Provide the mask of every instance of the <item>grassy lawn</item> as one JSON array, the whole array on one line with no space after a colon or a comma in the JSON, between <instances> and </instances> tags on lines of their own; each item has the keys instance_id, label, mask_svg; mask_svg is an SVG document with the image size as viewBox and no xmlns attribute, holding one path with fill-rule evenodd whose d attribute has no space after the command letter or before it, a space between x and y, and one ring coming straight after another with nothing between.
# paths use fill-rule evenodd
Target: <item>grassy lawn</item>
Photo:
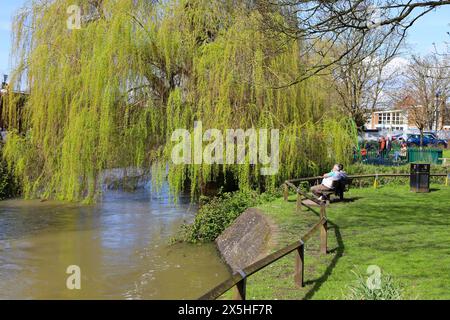
<instances>
[{"instance_id":1,"label":"grassy lawn","mask_svg":"<svg viewBox=\"0 0 450 320\"><path fill-rule=\"evenodd\" d=\"M414 194L405 186L386 186L379 189L353 189L348 193L346 202L332 204L327 211L330 222L329 231L329 255L323 256L318 253L318 235L308 242L305 255L305 288L297 288L293 283L294 255L288 256L249 278L247 287L248 299L343 299L348 293L348 287L356 278L352 270L365 274L368 266L376 265L389 274L404 288L404 297L412 299L450 299L450 188L442 185L434 185L432 194ZM296 240L318 221L317 213L310 211L296 212L294 195L288 203L280 199L260 207L279 227L277 235L277 249Z\"/></svg>"},{"instance_id":2,"label":"grassy lawn","mask_svg":"<svg viewBox=\"0 0 450 320\"><path fill-rule=\"evenodd\" d=\"M445 158L450 158L450 149L446 149L445 151L444 149L443 156Z\"/></svg>"}]
</instances>

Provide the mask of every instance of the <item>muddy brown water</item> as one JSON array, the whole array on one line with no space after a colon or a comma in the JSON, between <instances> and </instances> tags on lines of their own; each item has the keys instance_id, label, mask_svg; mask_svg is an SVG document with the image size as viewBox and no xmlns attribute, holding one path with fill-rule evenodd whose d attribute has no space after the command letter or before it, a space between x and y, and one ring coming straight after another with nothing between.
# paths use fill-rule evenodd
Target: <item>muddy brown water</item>
<instances>
[{"instance_id":1,"label":"muddy brown water","mask_svg":"<svg viewBox=\"0 0 450 320\"><path fill-rule=\"evenodd\" d=\"M193 220L197 208L181 197L177 205L163 192L156 194L148 190L141 190L133 193L107 191L100 203L94 206L86 206L55 202L12 200L0 201L0 299L195 299L229 277L230 273L213 245L191 245L185 244L169 245L170 238L174 236L182 223ZM68 290L66 283L68 278L67 269L71 265L79 266L81 271L81 290Z\"/></svg>"}]
</instances>

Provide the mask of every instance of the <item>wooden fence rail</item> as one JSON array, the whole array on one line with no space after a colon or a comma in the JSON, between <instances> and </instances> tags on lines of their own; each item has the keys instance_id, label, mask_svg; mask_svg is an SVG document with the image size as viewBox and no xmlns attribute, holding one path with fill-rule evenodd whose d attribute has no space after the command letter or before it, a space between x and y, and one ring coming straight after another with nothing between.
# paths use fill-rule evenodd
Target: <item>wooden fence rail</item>
<instances>
[{"instance_id":1,"label":"wooden fence rail","mask_svg":"<svg viewBox=\"0 0 450 320\"><path fill-rule=\"evenodd\" d=\"M297 210L303 206L313 210L304 200L308 200L320 207L320 221L315 225L298 241L256 262L234 274L230 278L199 298L199 300L215 300L234 287L234 300L246 300L246 290L247 278L282 258L290 254L295 252L295 260L294 281L297 286L302 287L304 286L305 243L313 237L316 233L320 233L320 250L321 254L327 254L328 222L326 212L326 202L321 201L301 190L295 183L304 182L308 182L322 179L324 177L312 177L308 178L296 179L287 181L283 184L284 190L284 200L288 201L290 190L294 191L297 195ZM389 177L409 177L411 174L374 174L370 175L355 175L347 177L350 179L355 179ZM448 174L429 174L433 177L448 177Z\"/></svg>"},{"instance_id":2,"label":"wooden fence rail","mask_svg":"<svg viewBox=\"0 0 450 320\"><path fill-rule=\"evenodd\" d=\"M230 278L200 298L200 300L212 300L216 299L235 286L235 300L245 300L246 296L246 281L248 277L263 269L269 265L290 254L291 253L296 252L295 258L296 260L295 275L294 280L297 285L303 287L304 285L304 245L319 229L323 229L327 221L326 217L324 217L314 226L298 241L252 264L246 268L236 273Z\"/></svg>"}]
</instances>

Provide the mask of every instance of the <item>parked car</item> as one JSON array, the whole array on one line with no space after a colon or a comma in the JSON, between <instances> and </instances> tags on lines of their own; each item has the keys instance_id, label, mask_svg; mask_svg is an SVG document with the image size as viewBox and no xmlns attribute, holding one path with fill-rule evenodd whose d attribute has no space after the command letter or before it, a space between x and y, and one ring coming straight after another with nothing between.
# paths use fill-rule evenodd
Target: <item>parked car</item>
<instances>
[{"instance_id":1,"label":"parked car","mask_svg":"<svg viewBox=\"0 0 450 320\"><path fill-rule=\"evenodd\" d=\"M426 147L431 147L446 148L448 147L448 143L447 141L442 139L438 139L433 133L424 133L423 138L423 146ZM409 147L416 147L420 146L421 137L420 134L409 134L407 135L407 139L406 141Z\"/></svg>"},{"instance_id":2,"label":"parked car","mask_svg":"<svg viewBox=\"0 0 450 320\"><path fill-rule=\"evenodd\" d=\"M358 139L360 143L365 142L376 142L379 140L380 136L381 135L377 132L364 132L363 134L359 135Z\"/></svg>"},{"instance_id":3,"label":"parked car","mask_svg":"<svg viewBox=\"0 0 450 320\"><path fill-rule=\"evenodd\" d=\"M407 135L403 133L399 134L397 134L392 136L392 141L397 141L402 142L402 141L407 139Z\"/></svg>"}]
</instances>

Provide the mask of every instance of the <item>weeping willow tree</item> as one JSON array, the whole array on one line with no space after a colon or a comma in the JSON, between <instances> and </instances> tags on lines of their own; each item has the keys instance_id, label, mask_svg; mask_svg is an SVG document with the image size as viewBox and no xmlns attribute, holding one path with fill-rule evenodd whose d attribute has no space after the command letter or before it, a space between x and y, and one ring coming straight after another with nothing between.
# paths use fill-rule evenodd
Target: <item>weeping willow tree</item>
<instances>
[{"instance_id":1,"label":"weeping willow tree","mask_svg":"<svg viewBox=\"0 0 450 320\"><path fill-rule=\"evenodd\" d=\"M327 77L316 77L284 89L277 89L278 83L287 83L296 78L315 57L301 57L302 43L262 30L260 14L249 6L237 1L175 0L158 2L147 0L107 0L85 1L63 0L37 0L29 3L17 16L14 23L14 44L13 51L16 68L11 82L13 87L24 86L30 92L24 109L19 112L13 98L3 112L9 133L3 153L10 167L22 182L26 197L57 198L63 200L92 200L99 194L102 171L113 168L137 167L152 171L152 178L158 183L167 175L172 191L179 192L189 183L193 193L222 173L231 172L236 178L241 188L269 187L288 177L315 173L336 161L346 163L351 153L355 132L351 122L334 111ZM273 176L260 176L260 166L251 164L229 165L216 164L174 165L170 157L174 144L171 140L172 131L182 128L192 130L195 121L202 121L204 129L279 129L281 162L278 174ZM67 8L77 3L83 14L81 29L67 29Z\"/></svg>"}]
</instances>

